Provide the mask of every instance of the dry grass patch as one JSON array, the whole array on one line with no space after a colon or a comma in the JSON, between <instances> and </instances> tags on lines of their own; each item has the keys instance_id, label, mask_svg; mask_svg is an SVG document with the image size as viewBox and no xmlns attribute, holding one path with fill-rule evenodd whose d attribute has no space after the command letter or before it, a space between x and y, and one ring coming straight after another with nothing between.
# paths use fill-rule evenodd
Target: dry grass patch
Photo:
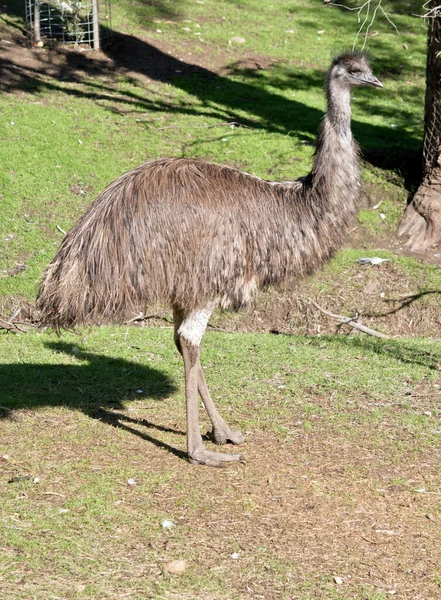
<instances>
[{"instance_id":1,"label":"dry grass patch","mask_svg":"<svg viewBox=\"0 0 441 600\"><path fill-rule=\"evenodd\" d=\"M441 348L438 342L395 341L379 342L361 338L306 338L252 334L208 334L204 355L207 377L228 421L249 434L244 449L247 463L216 470L194 466L185 461L185 428L180 356L173 350L170 329L105 329L88 331L86 339L68 334L58 343L49 335L3 336L0 381L3 393L0 452L1 538L0 585L6 598L98 598L303 599L426 599L439 597L440 454L439 367ZM166 565L175 560L187 561L184 574L168 574ZM171 520L173 527L163 528L163 520Z\"/></svg>"}]
</instances>

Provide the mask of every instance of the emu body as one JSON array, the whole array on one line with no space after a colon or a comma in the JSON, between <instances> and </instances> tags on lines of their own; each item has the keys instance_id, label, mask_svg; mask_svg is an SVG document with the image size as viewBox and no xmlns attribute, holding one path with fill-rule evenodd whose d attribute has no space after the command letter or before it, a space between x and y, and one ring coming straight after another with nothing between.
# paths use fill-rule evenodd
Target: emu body
<instances>
[{"instance_id":1,"label":"emu body","mask_svg":"<svg viewBox=\"0 0 441 600\"><path fill-rule=\"evenodd\" d=\"M200 345L212 310L219 305L237 310L249 303L259 288L279 283L289 277L302 278L319 268L339 247L355 214L361 189L357 146L351 135L350 90L356 85L382 86L371 72L364 53L344 53L334 60L328 73L326 89L328 109L320 128L314 165L309 176L293 182L270 182L232 168L191 159L164 159L149 162L120 177L100 194L64 239L55 257L47 268L41 284L37 303L42 323L61 328L88 322L119 321L148 304L164 300L173 307L176 345L184 360L187 410L188 452L190 461L215 466L239 459L241 455L210 452L204 449L199 429L197 396L199 392L213 425L213 439L219 443L242 443L243 435L229 428L217 411L210 396L200 363Z\"/></svg>"}]
</instances>

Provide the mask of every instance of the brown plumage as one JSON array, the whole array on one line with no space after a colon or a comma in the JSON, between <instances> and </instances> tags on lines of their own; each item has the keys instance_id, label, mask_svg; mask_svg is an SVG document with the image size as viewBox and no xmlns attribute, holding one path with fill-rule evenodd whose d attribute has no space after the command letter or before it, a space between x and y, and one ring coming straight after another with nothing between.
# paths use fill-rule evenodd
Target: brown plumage
<instances>
[{"instance_id":1,"label":"brown plumage","mask_svg":"<svg viewBox=\"0 0 441 600\"><path fill-rule=\"evenodd\" d=\"M173 306L175 321L175 341L185 363L190 461L213 465L236 459L240 456L208 452L202 447L197 422L197 393L198 389L213 422L213 434L216 441L240 443L243 439L239 432L232 432L214 408L199 364L199 346L211 310L218 304L238 309L250 302L256 290L291 277L301 278L315 271L338 249L355 213L361 189L357 147L351 135L350 90L357 85L382 86L371 73L365 54L345 52L333 61L327 77L326 90L328 109L320 128L314 165L309 176L293 182L269 182L231 168L191 159L167 159L151 161L120 177L100 194L66 236L42 280L37 303L42 323L61 328L80 323L122 320L145 305L161 300Z\"/></svg>"}]
</instances>

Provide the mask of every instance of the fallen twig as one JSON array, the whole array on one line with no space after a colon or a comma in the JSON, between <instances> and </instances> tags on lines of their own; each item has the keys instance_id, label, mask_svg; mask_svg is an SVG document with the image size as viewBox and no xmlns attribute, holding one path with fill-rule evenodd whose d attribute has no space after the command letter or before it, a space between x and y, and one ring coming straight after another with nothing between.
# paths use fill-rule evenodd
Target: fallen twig
<instances>
[{"instance_id":1,"label":"fallen twig","mask_svg":"<svg viewBox=\"0 0 441 600\"><path fill-rule=\"evenodd\" d=\"M375 337L384 338L388 338L389 336L377 331L362 324L357 321L356 318L346 317L339 315L334 314L326 310L319 305L311 299L308 301L316 308L320 311L328 316L337 320L342 324L348 325L362 332Z\"/></svg>"},{"instance_id":2,"label":"fallen twig","mask_svg":"<svg viewBox=\"0 0 441 600\"><path fill-rule=\"evenodd\" d=\"M0 318L0 329L4 329L13 333L25 333L25 331L21 329L15 324L8 321L6 321Z\"/></svg>"},{"instance_id":3,"label":"fallen twig","mask_svg":"<svg viewBox=\"0 0 441 600\"><path fill-rule=\"evenodd\" d=\"M63 235L65 235L68 233L57 224L56 227Z\"/></svg>"},{"instance_id":4,"label":"fallen twig","mask_svg":"<svg viewBox=\"0 0 441 600\"><path fill-rule=\"evenodd\" d=\"M221 327L210 322L207 323L207 328L209 329L213 329L218 331L230 333L234 333L234 331Z\"/></svg>"},{"instance_id":5,"label":"fallen twig","mask_svg":"<svg viewBox=\"0 0 441 600\"><path fill-rule=\"evenodd\" d=\"M146 321L150 319L157 319L165 321L170 324L170 319L167 315L156 314L144 315L141 313L134 317L124 322L124 325L128 325L133 323L142 321Z\"/></svg>"}]
</instances>

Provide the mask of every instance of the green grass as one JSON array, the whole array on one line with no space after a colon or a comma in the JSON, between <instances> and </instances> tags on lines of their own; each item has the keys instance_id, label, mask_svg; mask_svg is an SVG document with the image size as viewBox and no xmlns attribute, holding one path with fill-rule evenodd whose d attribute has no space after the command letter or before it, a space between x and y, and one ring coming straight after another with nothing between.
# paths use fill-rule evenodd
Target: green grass
<instances>
[{"instance_id":1,"label":"green grass","mask_svg":"<svg viewBox=\"0 0 441 600\"><path fill-rule=\"evenodd\" d=\"M1 428L0 454L2 462L0 524L1 531L0 580L7 598L117 598L124 595L153 598L179 597L236 599L276 590L281 598L381 598L381 593L366 582L352 585L348 592L336 590L331 565L300 557L296 539L288 539L281 545L258 534L260 519L272 519L277 512L272 495L279 497L285 521L311 519L317 512L306 514L290 505L306 494L310 502L335 504L355 518L368 495L371 510L381 511L381 493L376 488L399 486L414 498L419 511L440 511L428 503L441 484L430 457L439 453L439 377L441 343L418 340L373 340L362 336L311 338L257 334L207 333L203 361L212 394L228 421L249 432L245 450L250 465L218 471L193 467L183 460L185 447L182 370L181 359L173 347L171 329L104 328L64 335L60 340L48 332L14 336L3 334L0 348ZM163 565L175 558L187 559L188 568L184 576L166 576ZM328 464L344 464L344 479L324 478L322 469ZM425 483L412 479L413 464L417 465L425 460ZM177 525L169 531L160 525L167 518ZM343 461L342 448L352 448L349 461ZM254 577L250 592L244 592L243 584ZM280 452L290 448L286 466ZM237 564L230 556L236 551L241 556ZM219 531L210 523L224 523ZM324 445L323 458L316 451ZM12 477L23 478L8 484ZM408 565L408 555L400 558Z\"/></svg>"},{"instance_id":2,"label":"green grass","mask_svg":"<svg viewBox=\"0 0 441 600\"><path fill-rule=\"evenodd\" d=\"M44 332L16 336L0 333L0 596L22 600L127 598L226 600L287 599L384 600L396 589L401 598L417 597L423 580L428 597L439 593L439 410L441 346L438 340L406 339L374 340L360 335L308 337L208 332L202 358L211 392L227 421L247 432L246 463L215 471L191 466L185 459L185 418L182 362L173 345L171 329L103 327L57 336ZM324 109L323 76L332 53L351 46L358 27L354 13L300 0L267 1L143 2L113 1L114 44L102 55L22 51L12 64L8 44L2 46L3 75L0 102L0 242L0 299L4 307L33 297L42 272L68 229L100 190L123 172L158 156L196 156L242 168L261 177L287 179L306 174L311 164L315 134ZM364 152L363 178L386 199L379 209L362 211L358 224L371 235L390 235L398 222L408 194L415 186L423 126L425 23L415 16L417 2L384 2L402 36L381 16L375 24L378 35L368 40L375 72L385 85L384 91L360 90L353 99L353 130ZM310 284L317 292L349 278L364 291L356 258L375 255L391 259L390 268L369 271L371 280L384 281L400 272L412 291L432 291L441 288L439 268L386 250L344 249ZM1 39L16 35L22 25L22 3L10 1L0 19ZM188 561L187 571L181 577L166 574L165 564L180 557ZM381 530L398 530L399 535L382 538ZM169 531L160 525L167 518L177 526ZM194 63L201 65L198 72L186 70ZM202 432L209 428L202 416Z\"/></svg>"},{"instance_id":3,"label":"green grass","mask_svg":"<svg viewBox=\"0 0 441 600\"><path fill-rule=\"evenodd\" d=\"M34 52L35 67L9 64L7 48L5 54L5 75L13 74L13 80L2 82L6 93L0 97L1 138L0 159L3 168L0 176L1 208L0 238L5 250L0 256L0 296L32 299L41 273L62 238L60 230L71 226L94 196L117 176L148 159L166 155L203 157L212 161L234 165L263 177L286 179L306 174L310 168L316 131L324 109L323 76L331 54L351 46L358 26L353 12L322 6L312 7L300 0L278 3L276 12L270 2L181 2L149 4L119 0L112 6L115 41L106 51L112 63L88 53L78 60L81 70L74 75L66 59L47 72L47 51ZM413 185L412 180L422 136L425 51L425 24L410 11L399 10L394 2L385 4L402 35L398 36L383 17L374 24L380 35L369 40L374 69L385 85L384 91L360 90L353 95L354 132L367 157L365 177L384 184L392 178L395 186ZM364 212L359 219L368 230L394 228L405 205L406 192L394 205L385 204L387 223L380 222L378 214ZM1 23L2 31L16 31L10 25L20 23L21 6L12 2ZM152 56L144 67L152 80L143 79L139 63L131 63L130 56L144 56ZM181 75L182 67L195 62L203 63L199 73ZM240 61L250 56L265 69L250 69ZM167 75L150 67L158 62L167 68ZM244 45L230 41L236 36L245 38Z\"/></svg>"},{"instance_id":4,"label":"green grass","mask_svg":"<svg viewBox=\"0 0 441 600\"><path fill-rule=\"evenodd\" d=\"M377 426L386 418L397 419L400 424L415 430L423 445L437 443L439 436L430 433L436 426L437 414L416 414L404 400L409 387L423 381L429 386L438 380L441 348L438 343L418 340L378 341L360 337L339 337L301 338L252 334L212 334L207 334L204 364L212 395L222 409L232 413L243 429L253 426L287 437L292 434L289 423L299 420L308 428L314 427L314 417L335 427L344 435L352 435L367 425ZM182 370L180 358L173 347L169 328L144 331L135 329L102 328L90 330L83 343L79 337L69 334L58 340L48 334L32 334L16 337L4 335L1 355L2 415L12 415L14 410L42 411L49 407L64 414L66 409L78 411L87 417L116 423L111 411L124 411L133 405L134 409L153 410L156 418L165 408L164 400L182 403ZM358 404L354 409L346 402L353 389L366 405L361 412ZM82 444L84 432L74 430L72 442ZM397 413L394 396L404 398ZM89 421L81 417L81 429L87 428ZM182 406L178 409L181 423L184 417ZM163 438L173 439L173 430Z\"/></svg>"}]
</instances>

